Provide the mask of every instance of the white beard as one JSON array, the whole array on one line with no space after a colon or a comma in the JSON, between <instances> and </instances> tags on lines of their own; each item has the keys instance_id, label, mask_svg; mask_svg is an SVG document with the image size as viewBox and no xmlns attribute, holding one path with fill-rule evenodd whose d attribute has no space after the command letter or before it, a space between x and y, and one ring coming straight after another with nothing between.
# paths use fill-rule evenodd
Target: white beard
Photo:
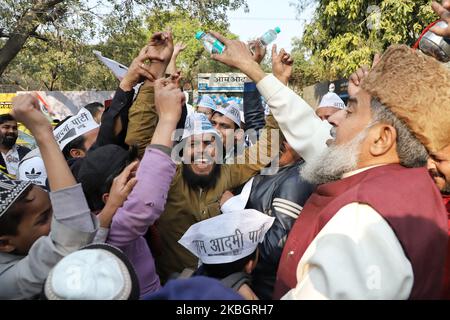
<instances>
[{"instance_id":1,"label":"white beard","mask_svg":"<svg viewBox=\"0 0 450 320\"><path fill-rule=\"evenodd\" d=\"M363 130L348 143L341 145L332 145L314 160L310 162L306 162L304 166L300 168L300 176L305 180L310 183L317 185L323 184L338 180L342 178L343 174L356 170L361 149L362 142L364 141L368 134L368 130Z\"/></svg>"}]
</instances>

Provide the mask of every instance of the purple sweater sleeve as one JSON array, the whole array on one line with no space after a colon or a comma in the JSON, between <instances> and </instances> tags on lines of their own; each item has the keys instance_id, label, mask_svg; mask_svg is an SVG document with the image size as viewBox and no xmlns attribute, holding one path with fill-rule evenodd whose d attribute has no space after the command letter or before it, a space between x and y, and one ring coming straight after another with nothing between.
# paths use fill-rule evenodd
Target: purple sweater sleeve
<instances>
[{"instance_id":1,"label":"purple sweater sleeve","mask_svg":"<svg viewBox=\"0 0 450 320\"><path fill-rule=\"evenodd\" d=\"M146 150L143 158L137 171L137 183L122 207L120 207L113 218L107 242L118 247L123 247L128 245L147 232L148 227L152 225L160 216L164 210L170 185L176 172L176 165L166 153L150 146Z\"/></svg>"}]
</instances>

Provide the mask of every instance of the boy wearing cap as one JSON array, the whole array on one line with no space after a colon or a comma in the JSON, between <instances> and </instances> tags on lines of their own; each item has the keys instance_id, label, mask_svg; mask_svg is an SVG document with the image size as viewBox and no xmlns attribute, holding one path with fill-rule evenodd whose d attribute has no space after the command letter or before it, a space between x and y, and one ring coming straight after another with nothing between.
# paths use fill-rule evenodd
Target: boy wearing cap
<instances>
[{"instance_id":1,"label":"boy wearing cap","mask_svg":"<svg viewBox=\"0 0 450 320\"><path fill-rule=\"evenodd\" d=\"M250 282L250 275L257 263L257 250L258 244L262 242L266 233L270 229L275 219L253 209L248 209L224 214L197 223L191 226L178 242L182 245L198 258L202 264L195 274L204 275L219 279L226 285L234 289L244 297L249 300L257 300L258 298L249 286Z\"/></svg>"},{"instance_id":2,"label":"boy wearing cap","mask_svg":"<svg viewBox=\"0 0 450 320\"><path fill-rule=\"evenodd\" d=\"M211 122L214 127L220 134L223 145L225 152L224 160L226 163L228 159L232 159L243 151L243 148L239 149L237 145L240 141L244 146L244 136L243 131L237 131L242 128L241 116L239 107L236 102L230 101L219 108L215 111L212 117Z\"/></svg>"},{"instance_id":3,"label":"boy wearing cap","mask_svg":"<svg viewBox=\"0 0 450 320\"><path fill-rule=\"evenodd\" d=\"M0 189L1 200L0 207L0 299L28 299L39 293L50 270L61 258L85 245L89 244L93 239L97 230L97 220L90 212L80 186L76 182L54 138L50 124L43 114L39 111L39 104L36 98L30 95L22 95L15 98L13 105L13 113L17 120L25 124L33 134L40 148L43 159L47 169L51 192L47 194L44 190L27 182L11 180L1 176Z\"/></svg>"}]
</instances>

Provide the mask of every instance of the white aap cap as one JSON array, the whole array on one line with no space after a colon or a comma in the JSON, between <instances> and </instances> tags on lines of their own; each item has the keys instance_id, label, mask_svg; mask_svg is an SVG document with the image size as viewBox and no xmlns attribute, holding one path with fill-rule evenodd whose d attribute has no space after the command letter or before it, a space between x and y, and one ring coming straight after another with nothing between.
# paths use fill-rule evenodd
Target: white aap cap
<instances>
[{"instance_id":1,"label":"white aap cap","mask_svg":"<svg viewBox=\"0 0 450 320\"><path fill-rule=\"evenodd\" d=\"M58 143L61 151L66 145L75 139L94 129L98 128L99 124L94 120L90 112L86 108L81 108L77 114L71 117L67 120L60 126L55 129L53 133L55 138Z\"/></svg>"},{"instance_id":2,"label":"white aap cap","mask_svg":"<svg viewBox=\"0 0 450 320\"><path fill-rule=\"evenodd\" d=\"M219 108L215 111L225 116L231 120L240 128L241 126L241 114L239 106L236 102L232 101L226 103L221 107Z\"/></svg>"},{"instance_id":3,"label":"white aap cap","mask_svg":"<svg viewBox=\"0 0 450 320\"><path fill-rule=\"evenodd\" d=\"M247 210L236 211L224 214L202 221L191 226L178 242L200 259L202 263L209 264L221 264L230 263L251 255L256 249L258 244L262 242L266 233L272 225L275 218L271 217L253 209L245 209Z\"/></svg>"},{"instance_id":4,"label":"white aap cap","mask_svg":"<svg viewBox=\"0 0 450 320\"><path fill-rule=\"evenodd\" d=\"M329 107L331 107L343 110L344 108L345 110L345 104L344 102L336 93L332 92L328 92L322 99L318 108Z\"/></svg>"},{"instance_id":5,"label":"white aap cap","mask_svg":"<svg viewBox=\"0 0 450 320\"><path fill-rule=\"evenodd\" d=\"M186 119L183 135L182 139L185 139L191 136L196 135L206 134L211 133L209 134L219 135L206 116L202 113L195 112L188 115Z\"/></svg>"},{"instance_id":6,"label":"white aap cap","mask_svg":"<svg viewBox=\"0 0 450 320\"><path fill-rule=\"evenodd\" d=\"M203 95L200 100L198 104L197 105L198 107L202 107L212 109L214 112L217 108L217 106L213 99L209 96L207 95Z\"/></svg>"}]
</instances>

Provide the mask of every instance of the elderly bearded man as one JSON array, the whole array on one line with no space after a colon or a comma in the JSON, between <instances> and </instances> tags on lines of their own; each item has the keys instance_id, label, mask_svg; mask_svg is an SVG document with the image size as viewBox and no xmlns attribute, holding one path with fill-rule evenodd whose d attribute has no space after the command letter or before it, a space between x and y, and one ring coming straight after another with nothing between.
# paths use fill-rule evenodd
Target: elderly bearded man
<instances>
[{"instance_id":1,"label":"elderly bearded man","mask_svg":"<svg viewBox=\"0 0 450 320\"><path fill-rule=\"evenodd\" d=\"M436 152L448 144L450 137L450 93L446 84L450 83L450 73L436 61L404 46L390 47L379 64L372 70L362 84L362 89L350 99L347 117L336 130L336 140L329 143L329 149L314 162L307 163L301 172L303 178L320 185L308 202L290 234L280 262L275 293L275 298L296 299L425 299L440 298L447 244L447 213L438 192L424 167L429 153Z\"/></svg>"}]
</instances>

